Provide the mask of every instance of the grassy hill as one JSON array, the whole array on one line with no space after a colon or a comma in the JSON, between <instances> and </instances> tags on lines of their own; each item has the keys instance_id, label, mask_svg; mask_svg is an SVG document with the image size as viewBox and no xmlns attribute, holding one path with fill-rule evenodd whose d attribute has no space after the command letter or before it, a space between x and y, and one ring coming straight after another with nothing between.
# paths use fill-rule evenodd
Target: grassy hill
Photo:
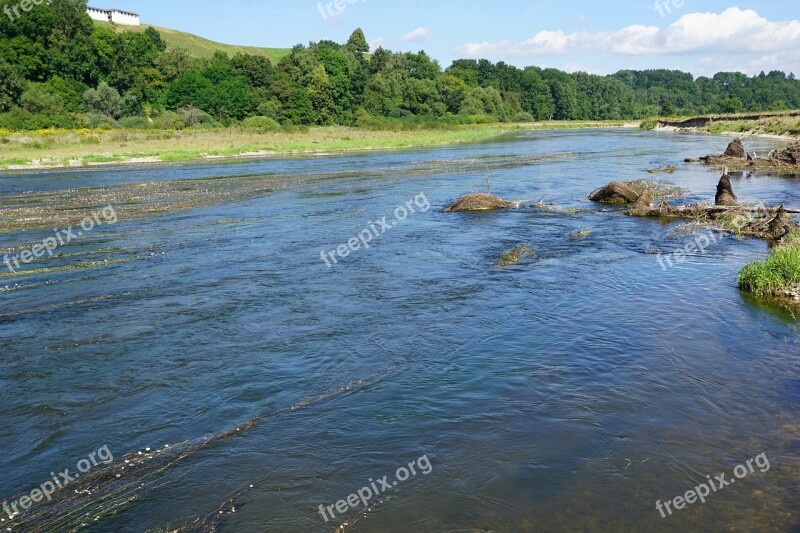
<instances>
[{"instance_id":1,"label":"grassy hill","mask_svg":"<svg viewBox=\"0 0 800 533\"><path fill-rule=\"evenodd\" d=\"M186 50L192 55L199 58L211 58L216 51L224 52L232 56L238 53L242 53L265 56L271 59L273 63L277 63L280 59L289 54L291 50L287 48L265 48L222 44L202 38L192 34L156 26L152 26L160 32L168 48L181 48ZM132 26L119 25L101 21L93 21L96 25L108 28L118 32L144 32L149 25Z\"/></svg>"}]
</instances>

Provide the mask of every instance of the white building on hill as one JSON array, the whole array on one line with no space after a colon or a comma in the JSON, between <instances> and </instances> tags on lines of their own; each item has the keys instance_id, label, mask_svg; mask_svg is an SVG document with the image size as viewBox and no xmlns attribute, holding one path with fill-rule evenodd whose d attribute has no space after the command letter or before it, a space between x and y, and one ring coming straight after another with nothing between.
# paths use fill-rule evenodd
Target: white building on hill
<instances>
[{"instance_id":1,"label":"white building on hill","mask_svg":"<svg viewBox=\"0 0 800 533\"><path fill-rule=\"evenodd\" d=\"M111 9L104 9L92 7L87 7L87 12L91 19L108 22L112 22L117 24L139 26L140 24L140 18L138 14L113 8Z\"/></svg>"}]
</instances>

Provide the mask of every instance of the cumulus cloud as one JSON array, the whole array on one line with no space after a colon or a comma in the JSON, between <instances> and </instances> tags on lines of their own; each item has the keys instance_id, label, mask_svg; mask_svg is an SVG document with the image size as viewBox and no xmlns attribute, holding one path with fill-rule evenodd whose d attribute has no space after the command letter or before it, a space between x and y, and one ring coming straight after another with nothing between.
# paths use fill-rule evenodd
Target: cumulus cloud
<instances>
[{"instance_id":1,"label":"cumulus cloud","mask_svg":"<svg viewBox=\"0 0 800 533\"><path fill-rule=\"evenodd\" d=\"M402 37L400 41L408 42L415 41L419 41L423 40L430 34L431 30L430 28L421 26L415 29Z\"/></svg>"},{"instance_id":2,"label":"cumulus cloud","mask_svg":"<svg viewBox=\"0 0 800 533\"><path fill-rule=\"evenodd\" d=\"M457 52L470 56L495 56L528 57L565 55L573 52L586 50L632 56L651 55L679 55L719 53L730 54L765 54L797 50L800 46L800 20L780 21L771 21L759 15L755 10L732 7L720 13L696 13L686 14L666 28L662 29L654 26L634 25L610 32L578 32L566 33L561 30L542 31L531 38L517 43L506 41L495 43L468 43L456 48Z\"/></svg>"}]
</instances>

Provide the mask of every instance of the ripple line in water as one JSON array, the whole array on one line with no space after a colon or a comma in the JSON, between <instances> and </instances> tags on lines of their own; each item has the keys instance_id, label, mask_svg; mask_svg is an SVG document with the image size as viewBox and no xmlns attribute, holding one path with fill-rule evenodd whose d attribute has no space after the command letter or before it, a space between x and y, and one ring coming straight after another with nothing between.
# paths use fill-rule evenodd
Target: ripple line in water
<instances>
[{"instance_id":1,"label":"ripple line in water","mask_svg":"<svg viewBox=\"0 0 800 533\"><path fill-rule=\"evenodd\" d=\"M58 532L75 532L106 517L120 513L143 493L172 483L181 477L166 480L159 477L184 459L209 446L240 434L258 425L305 408L336 398L378 381L392 371L396 367L391 367L370 376L353 381L342 387L299 402L270 414L258 416L242 424L195 442L187 441L153 451L149 449L129 454L121 458L122 463L116 463L67 485L52 495L52 502L32 508L9 526L9 531L19 528L35 533ZM27 491L2 501L15 501L31 492Z\"/></svg>"}]
</instances>

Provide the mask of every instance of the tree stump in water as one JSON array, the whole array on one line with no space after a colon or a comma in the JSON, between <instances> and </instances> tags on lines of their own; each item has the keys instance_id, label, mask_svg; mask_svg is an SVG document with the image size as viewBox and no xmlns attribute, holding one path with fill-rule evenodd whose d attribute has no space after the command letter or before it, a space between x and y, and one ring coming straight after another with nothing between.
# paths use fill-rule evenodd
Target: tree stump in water
<instances>
[{"instance_id":1,"label":"tree stump in water","mask_svg":"<svg viewBox=\"0 0 800 533\"><path fill-rule=\"evenodd\" d=\"M715 200L715 204L718 206L737 206L737 198L733 190L730 179L727 173L727 168L724 176L722 176L718 184Z\"/></svg>"},{"instance_id":2,"label":"tree stump in water","mask_svg":"<svg viewBox=\"0 0 800 533\"><path fill-rule=\"evenodd\" d=\"M779 240L785 236L790 230L790 220L786 210L784 204L781 204L774 218L769 222L768 229L769 236L776 240Z\"/></svg>"},{"instance_id":3,"label":"tree stump in water","mask_svg":"<svg viewBox=\"0 0 800 533\"><path fill-rule=\"evenodd\" d=\"M730 143L725 152L723 156L736 158L741 159L746 159L747 155L741 139L736 139Z\"/></svg>"}]
</instances>

